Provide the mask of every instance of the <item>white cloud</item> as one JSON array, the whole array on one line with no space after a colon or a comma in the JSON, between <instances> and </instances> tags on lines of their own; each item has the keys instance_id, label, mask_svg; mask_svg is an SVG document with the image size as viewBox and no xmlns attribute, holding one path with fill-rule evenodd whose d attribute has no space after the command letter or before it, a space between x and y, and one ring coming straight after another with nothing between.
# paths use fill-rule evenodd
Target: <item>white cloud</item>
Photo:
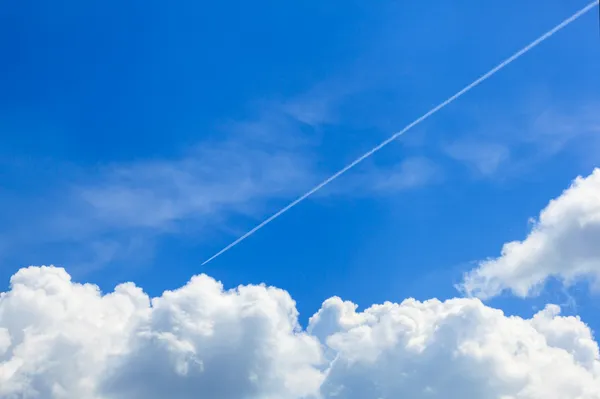
<instances>
[{"instance_id":1,"label":"white cloud","mask_svg":"<svg viewBox=\"0 0 600 399\"><path fill-rule=\"evenodd\" d=\"M548 155L552 155L560 151L571 142L577 139L583 139L585 143L595 139L594 138L600 131L600 117L597 111L598 107L598 101L593 101L590 103L573 107L565 106L548 108L537 114L531 124L528 134L522 134L520 137L522 141L537 142Z\"/></svg>"},{"instance_id":2,"label":"white cloud","mask_svg":"<svg viewBox=\"0 0 600 399\"><path fill-rule=\"evenodd\" d=\"M0 398L154 399L175 398L318 399L409 398L522 399L600 399L600 358L589 328L578 318L560 316L557 306L550 306L530 319L508 317L474 299L432 300L420 302L410 299L399 304L387 303L356 312L356 305L334 297L326 301L303 331L298 324L295 303L285 291L265 286L243 286L228 291L206 275L194 276L186 286L151 299L131 283L118 286L113 293L103 294L93 285L75 284L63 269L29 267L12 276L11 289L0 296Z\"/></svg>"},{"instance_id":3,"label":"white cloud","mask_svg":"<svg viewBox=\"0 0 600 399\"><path fill-rule=\"evenodd\" d=\"M77 188L77 195L87 207L91 217L111 227L146 227L160 229L168 228L170 224L186 219L206 219L211 215L221 215L231 212L245 213L261 201L295 194L298 188L311 184L313 175L308 157L297 146L290 149L243 140L201 145L193 154L174 161L148 161L108 168L96 182Z\"/></svg>"},{"instance_id":4,"label":"white cloud","mask_svg":"<svg viewBox=\"0 0 600 399\"><path fill-rule=\"evenodd\" d=\"M591 279L592 283L598 283L600 276L600 169L595 169L590 176L576 178L571 187L549 203L545 209L541 212L530 233L523 241L505 243L500 257L482 262L477 268L466 275L463 287L468 293L484 298L497 295L506 289L521 297L535 295L550 277L558 278L568 286L581 279Z\"/></svg>"},{"instance_id":5,"label":"white cloud","mask_svg":"<svg viewBox=\"0 0 600 399\"><path fill-rule=\"evenodd\" d=\"M62 268L32 268L20 270L11 280L12 289L0 298L0 328L9 332L10 344L6 350L6 333L3 340L4 355L0 355L0 398L7 398L195 398L200 393L209 398L240 398L246 395L259 398L296 397L317 389L321 373L313 366L321 360L318 341L299 330L294 302L285 291L261 286L246 286L233 291L224 291L219 283L206 276L195 276L186 286L151 300L138 288L131 284L120 285L110 294L103 296L95 286L75 284Z\"/></svg>"},{"instance_id":6,"label":"white cloud","mask_svg":"<svg viewBox=\"0 0 600 399\"><path fill-rule=\"evenodd\" d=\"M363 180L371 180L371 183L365 182L365 187L377 192L395 192L422 186L434 182L441 176L441 172L434 162L424 157L414 157L406 159L400 163L390 168L384 169L380 169L375 173L373 173L369 176L364 176Z\"/></svg>"},{"instance_id":7,"label":"white cloud","mask_svg":"<svg viewBox=\"0 0 600 399\"><path fill-rule=\"evenodd\" d=\"M436 163L426 157L409 157L395 164L380 166L371 164L363 166L361 170L341 177L336 183L316 195L321 197L341 195L354 196L385 196L394 195L400 192L418 188L439 182L443 177L443 172Z\"/></svg>"},{"instance_id":8,"label":"white cloud","mask_svg":"<svg viewBox=\"0 0 600 399\"><path fill-rule=\"evenodd\" d=\"M509 159L510 153L509 149L505 145L489 142L462 141L458 141L445 146L445 152L451 157L459 161L465 162L473 167L482 175L487 176L493 174L503 163Z\"/></svg>"},{"instance_id":9,"label":"white cloud","mask_svg":"<svg viewBox=\"0 0 600 399\"><path fill-rule=\"evenodd\" d=\"M140 262L132 253L152 254L156 240L164 234L196 235L222 229L235 236L240 234L237 223L247 218L258 219L276 204L291 198L319 181L320 176L309 139L302 133L298 123L282 113L265 110L254 118L228 123L220 127L220 136L199 141L195 146L176 156L151 158L102 164L92 169L78 170L73 166L63 167L60 175L44 176L43 181L53 182L30 198L23 194L3 205L14 210L0 228L1 245L0 254L7 263L30 264L40 260L30 258L32 253L41 253L55 263L72 265L86 271L112 263L118 264ZM68 251L55 250L59 245L70 246ZM44 169L59 170L55 164L50 164Z\"/></svg>"},{"instance_id":10,"label":"white cloud","mask_svg":"<svg viewBox=\"0 0 600 399\"><path fill-rule=\"evenodd\" d=\"M487 307L475 299L455 299L444 302L433 300L422 302L410 299L398 304L388 303L374 306L358 314L352 304L344 303L339 299L331 299L325 303L319 314L312 319L312 330L317 328L322 318L332 333L326 338L327 346L337 355L320 390L324 397L346 399L373 398L516 398L520 399L600 398L600 365L597 346L588 328L578 319L557 316L556 307L550 306L530 320L505 316L501 311Z\"/></svg>"},{"instance_id":11,"label":"white cloud","mask_svg":"<svg viewBox=\"0 0 600 399\"><path fill-rule=\"evenodd\" d=\"M24 163L26 169L33 166L37 186L29 188L35 195L28 196L20 192L9 201L4 197L3 206L13 210L0 227L0 259L6 263L31 264L47 259L57 264L70 264L78 274L101 268L108 264L121 265L147 262L153 255L156 244L165 234L195 237L220 229L232 236L238 236L272 212L320 182L335 171L337 167L323 169L322 155L326 155L330 163L332 154L319 154L319 126L336 122L335 109L344 96L353 90L338 84L326 84L306 93L282 102L259 103L252 117L221 123L209 140L205 138L178 155L99 164L89 169L80 169L73 165L58 166L52 162L40 166L36 161ZM337 188L322 191L346 196L383 195L417 187L428 182L437 172L433 163L421 158L413 158L394 166L373 169L344 185L336 181ZM40 180L38 169L48 172Z\"/></svg>"},{"instance_id":12,"label":"white cloud","mask_svg":"<svg viewBox=\"0 0 600 399\"><path fill-rule=\"evenodd\" d=\"M542 101L517 99L508 107L504 104L477 105L466 114L461 116L462 123L468 124L463 133L459 131L448 131L442 124L438 128L442 135L438 140L429 138L430 145L440 146L442 151L451 158L472 168L481 176L505 179L521 179L523 175L540 171L540 166L559 154L570 156L574 164L587 168L598 164L598 158L600 123L600 113L597 112L599 102L594 99L583 100L579 99L569 102L552 103L545 97ZM497 109L503 109L500 114Z\"/></svg>"}]
</instances>

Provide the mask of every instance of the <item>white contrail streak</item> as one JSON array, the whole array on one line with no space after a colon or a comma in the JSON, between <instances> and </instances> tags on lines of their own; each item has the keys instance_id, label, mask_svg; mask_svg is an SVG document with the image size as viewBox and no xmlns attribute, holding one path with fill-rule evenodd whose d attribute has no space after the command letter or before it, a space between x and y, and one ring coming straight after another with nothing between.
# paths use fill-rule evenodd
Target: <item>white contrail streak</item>
<instances>
[{"instance_id":1,"label":"white contrail streak","mask_svg":"<svg viewBox=\"0 0 600 399\"><path fill-rule=\"evenodd\" d=\"M331 182L405 133L457 99L488 79L495 74L564 28L595 7L599 5L599 0L595 0L526 46L505 60L470 84L411 123L401 130L395 133L387 139L346 166L286 206L234 241L201 264L205 265L210 262L253 234Z\"/></svg>"}]
</instances>

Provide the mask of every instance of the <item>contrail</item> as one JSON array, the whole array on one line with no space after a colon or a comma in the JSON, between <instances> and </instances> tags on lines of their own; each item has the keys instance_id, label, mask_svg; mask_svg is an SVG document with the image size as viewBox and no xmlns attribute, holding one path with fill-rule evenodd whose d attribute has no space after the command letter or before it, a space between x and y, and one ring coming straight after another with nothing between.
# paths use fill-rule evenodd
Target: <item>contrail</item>
<instances>
[{"instance_id":1,"label":"contrail","mask_svg":"<svg viewBox=\"0 0 600 399\"><path fill-rule=\"evenodd\" d=\"M301 202L340 176L396 139L440 110L488 79L501 70L579 18L598 5L600 0L595 0L526 46L505 60L470 84L411 123L401 130L395 133L387 139L346 166L295 200L222 249L211 257L201 264L205 265L229 250Z\"/></svg>"}]
</instances>

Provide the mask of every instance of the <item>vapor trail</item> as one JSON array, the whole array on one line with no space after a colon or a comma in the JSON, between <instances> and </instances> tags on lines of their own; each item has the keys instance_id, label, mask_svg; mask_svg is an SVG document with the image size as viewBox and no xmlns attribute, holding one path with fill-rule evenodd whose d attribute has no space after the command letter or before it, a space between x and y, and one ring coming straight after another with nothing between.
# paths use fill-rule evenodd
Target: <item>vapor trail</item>
<instances>
[{"instance_id":1,"label":"vapor trail","mask_svg":"<svg viewBox=\"0 0 600 399\"><path fill-rule=\"evenodd\" d=\"M337 178L405 133L457 99L488 79L501 70L579 18L588 12L599 4L599 0L595 0L523 48L471 83L458 92L429 111L364 154L325 180L274 214L203 262L202 265L205 265L221 255L265 226Z\"/></svg>"}]
</instances>

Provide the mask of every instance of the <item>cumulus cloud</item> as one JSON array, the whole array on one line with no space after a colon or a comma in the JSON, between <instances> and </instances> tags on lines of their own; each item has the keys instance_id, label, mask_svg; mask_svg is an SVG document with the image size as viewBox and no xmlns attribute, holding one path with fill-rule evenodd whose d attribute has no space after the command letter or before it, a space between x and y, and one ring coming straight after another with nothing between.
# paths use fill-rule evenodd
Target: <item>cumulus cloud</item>
<instances>
[{"instance_id":1,"label":"cumulus cloud","mask_svg":"<svg viewBox=\"0 0 600 399\"><path fill-rule=\"evenodd\" d=\"M560 316L558 307L551 305L530 319L509 317L475 299L431 300L423 302L409 299L401 303L383 303L359 312L354 304L335 297L327 300L304 329L299 326L295 303L286 291L262 285L242 286L229 290L207 275L194 276L185 286L152 299L132 283L117 286L113 292L104 295L95 285L74 283L64 269L49 267L29 267L12 276L10 290L0 295L0 398L156 399L170 398L319 399L398 398L506 398L519 399L600 398L600 357L590 329L578 318Z\"/></svg>"},{"instance_id":2,"label":"cumulus cloud","mask_svg":"<svg viewBox=\"0 0 600 399\"><path fill-rule=\"evenodd\" d=\"M409 299L399 304L389 303L374 306L358 314L354 305L335 298L327 301L311 322L316 329L322 319L333 333L326 338L326 346L336 354L321 388L321 394L327 398L457 398L600 398L600 382L598 348L588 328L578 319L558 317L558 308L552 305L529 320L505 316L500 310L489 308L476 299L455 299L443 302L434 299L424 302ZM560 325L560 329L553 329L553 324Z\"/></svg>"},{"instance_id":3,"label":"cumulus cloud","mask_svg":"<svg viewBox=\"0 0 600 399\"><path fill-rule=\"evenodd\" d=\"M192 398L201 393L207 398L242 398L299 397L315 390L320 382L320 373L315 366L320 360L320 347L318 341L299 329L295 304L285 291L261 286L249 286L226 292L217 281L205 276L196 276L185 286L152 299L131 283L120 285L112 293L103 295L96 286L73 283L63 269L49 267L21 269L11 278L11 291L3 294L0 301L0 334L3 353L0 357L0 398Z\"/></svg>"},{"instance_id":4,"label":"cumulus cloud","mask_svg":"<svg viewBox=\"0 0 600 399\"><path fill-rule=\"evenodd\" d=\"M553 200L542 210L529 235L522 241L509 242L504 245L500 257L482 262L477 268L466 275L463 287L468 293L484 298L495 296L506 290L510 290L513 294L523 297L535 295L547 280L552 277L560 280L568 286L582 279L588 279L597 285L600 277L600 169L595 169L590 176L577 178L570 187L557 198Z\"/></svg>"}]
</instances>

